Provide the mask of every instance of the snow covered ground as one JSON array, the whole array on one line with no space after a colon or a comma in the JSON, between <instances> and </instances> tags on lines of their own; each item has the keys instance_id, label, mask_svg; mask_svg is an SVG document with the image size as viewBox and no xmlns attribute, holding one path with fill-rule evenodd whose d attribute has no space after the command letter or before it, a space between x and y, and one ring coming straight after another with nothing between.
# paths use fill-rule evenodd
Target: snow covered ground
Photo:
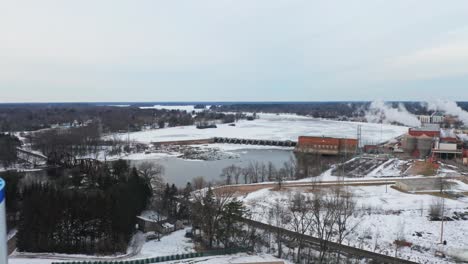
<instances>
[{"instance_id":1,"label":"snow covered ground","mask_svg":"<svg viewBox=\"0 0 468 264\"><path fill-rule=\"evenodd\" d=\"M208 129L198 129L194 126L187 126L159 129L130 133L130 139L135 141L148 143L152 142L180 140L201 139L216 137L223 137L257 139L286 140L297 141L298 137L302 135L356 138L358 124L362 126L362 137L364 143L374 143L386 141L403 134L407 131L407 127L382 124L347 122L325 120L302 116L292 115L259 114L260 118L253 121L242 120L236 123L236 126L230 126L227 124L219 124L218 128ZM127 135L122 133L121 138L126 139Z\"/></svg>"},{"instance_id":2,"label":"snow covered ground","mask_svg":"<svg viewBox=\"0 0 468 264\"><path fill-rule=\"evenodd\" d=\"M434 257L435 251L439 250L453 257L462 257L462 252L468 252L468 221L460 220L444 222L444 239L448 242L447 246L439 246L441 222L428 220L430 205L436 200L441 198L430 195L402 193L392 188L381 185L382 186L347 186L347 190L354 194L357 204L357 210L352 219L350 226L358 224L356 228L350 235L346 242L353 246L390 255L395 255L393 242L401 232L405 240L420 248L420 251L408 248L400 249L398 255L403 258L410 258L420 263L447 263L442 260ZM244 203L252 212L253 219L267 223L274 223L269 212L277 200L283 205L287 205L287 199L296 191L306 195L313 195L299 188L279 192L268 189L262 189L247 195L241 198ZM445 199L445 216L452 216L454 212L468 212L468 200L464 199L455 200L451 199Z\"/></svg>"},{"instance_id":3,"label":"snow covered ground","mask_svg":"<svg viewBox=\"0 0 468 264\"><path fill-rule=\"evenodd\" d=\"M190 239L184 237L186 230L180 230L162 238L161 241L154 240L144 243L139 254L129 259L130 260L172 255L195 252L193 244ZM191 259L163 262L166 263L192 263L215 264L242 263L262 262L269 261L278 261L281 260L271 255L266 254L250 255L246 253L240 253L238 254L217 256L203 257ZM50 264L53 262L60 262L64 260L50 259L9 258L9 264ZM285 261L286 264L289 264L290 262Z\"/></svg>"},{"instance_id":4,"label":"snow covered ground","mask_svg":"<svg viewBox=\"0 0 468 264\"><path fill-rule=\"evenodd\" d=\"M205 257L180 261L176 261L164 262L167 263L186 263L195 264L193 263L202 264L228 264L233 263L240 264L244 263L273 262L282 261L286 264L292 264L292 262L280 259L268 254L261 254L251 255L244 253L239 253L241 254L227 255L221 256Z\"/></svg>"},{"instance_id":5,"label":"snow covered ground","mask_svg":"<svg viewBox=\"0 0 468 264\"><path fill-rule=\"evenodd\" d=\"M155 240L149 241L144 244L139 254L132 259L138 259L172 255L190 253L195 252L194 245L189 238L185 238L186 230L179 230L167 236L162 237L161 241Z\"/></svg>"}]
</instances>

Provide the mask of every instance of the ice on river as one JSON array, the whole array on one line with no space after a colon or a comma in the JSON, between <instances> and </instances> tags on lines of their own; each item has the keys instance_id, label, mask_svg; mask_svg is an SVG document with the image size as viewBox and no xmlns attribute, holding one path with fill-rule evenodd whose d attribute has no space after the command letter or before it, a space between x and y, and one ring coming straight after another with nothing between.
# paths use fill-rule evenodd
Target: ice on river
<instances>
[{"instance_id":1,"label":"ice on river","mask_svg":"<svg viewBox=\"0 0 468 264\"><path fill-rule=\"evenodd\" d=\"M260 118L253 121L242 120L238 122L233 127L226 124L219 124L217 128L207 129L198 129L194 126L185 126L151 130L130 133L130 139L136 141L146 143L179 140L204 139L214 137L221 137L255 139L286 140L297 141L299 136L322 136L333 137L356 138L358 125L362 125L362 138L364 144L383 142L403 134L407 131L407 127L383 124L348 122L317 119L309 117L286 114L277 115L275 114L258 114ZM122 139L127 139L127 135L121 134Z\"/></svg>"}]
</instances>

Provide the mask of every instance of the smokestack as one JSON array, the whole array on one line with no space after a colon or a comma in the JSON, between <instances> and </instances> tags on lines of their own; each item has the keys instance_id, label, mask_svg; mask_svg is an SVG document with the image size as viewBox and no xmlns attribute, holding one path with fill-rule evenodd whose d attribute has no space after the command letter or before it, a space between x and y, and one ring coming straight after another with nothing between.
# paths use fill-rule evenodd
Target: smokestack
<instances>
[{"instance_id":1,"label":"smokestack","mask_svg":"<svg viewBox=\"0 0 468 264\"><path fill-rule=\"evenodd\" d=\"M7 233L6 220L5 187L5 182L4 180L0 178L0 263L4 263L6 264L8 263L7 242Z\"/></svg>"}]
</instances>

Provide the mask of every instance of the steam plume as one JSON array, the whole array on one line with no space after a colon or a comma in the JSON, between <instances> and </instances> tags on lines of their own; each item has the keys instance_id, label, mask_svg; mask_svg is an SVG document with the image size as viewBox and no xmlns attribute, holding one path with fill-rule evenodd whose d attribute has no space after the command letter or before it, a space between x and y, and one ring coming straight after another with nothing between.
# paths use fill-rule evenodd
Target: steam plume
<instances>
[{"instance_id":1,"label":"steam plume","mask_svg":"<svg viewBox=\"0 0 468 264\"><path fill-rule=\"evenodd\" d=\"M428 102L426 103L426 107L428 110L437 111L441 111L447 114L451 115L456 116L466 125L468 125L468 112L464 111L461 107L458 106L456 102L447 100L443 100L439 99L439 100Z\"/></svg>"},{"instance_id":2,"label":"steam plume","mask_svg":"<svg viewBox=\"0 0 468 264\"><path fill-rule=\"evenodd\" d=\"M421 123L416 116L408 112L404 105L400 103L396 109L392 107L381 100L377 100L372 102L366 112L365 117L368 122L377 123L377 122L390 123L399 123L407 126L416 127L421 125Z\"/></svg>"}]
</instances>

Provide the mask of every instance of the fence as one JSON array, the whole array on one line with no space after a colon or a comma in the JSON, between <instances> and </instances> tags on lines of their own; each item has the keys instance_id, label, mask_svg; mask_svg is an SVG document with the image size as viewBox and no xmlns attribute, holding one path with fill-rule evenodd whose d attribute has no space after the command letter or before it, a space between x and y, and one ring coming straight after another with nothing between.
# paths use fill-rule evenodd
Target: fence
<instances>
[{"instance_id":1,"label":"fence","mask_svg":"<svg viewBox=\"0 0 468 264\"><path fill-rule=\"evenodd\" d=\"M234 254L244 252L246 252L250 249L246 248L234 248L230 249L213 250L201 252L192 253L180 254L165 256L156 257L143 259L131 260L104 260L82 261L78 261L56 262L52 262L52 264L147 264L164 262L169 261L173 261L187 259L202 257L223 255Z\"/></svg>"}]
</instances>

